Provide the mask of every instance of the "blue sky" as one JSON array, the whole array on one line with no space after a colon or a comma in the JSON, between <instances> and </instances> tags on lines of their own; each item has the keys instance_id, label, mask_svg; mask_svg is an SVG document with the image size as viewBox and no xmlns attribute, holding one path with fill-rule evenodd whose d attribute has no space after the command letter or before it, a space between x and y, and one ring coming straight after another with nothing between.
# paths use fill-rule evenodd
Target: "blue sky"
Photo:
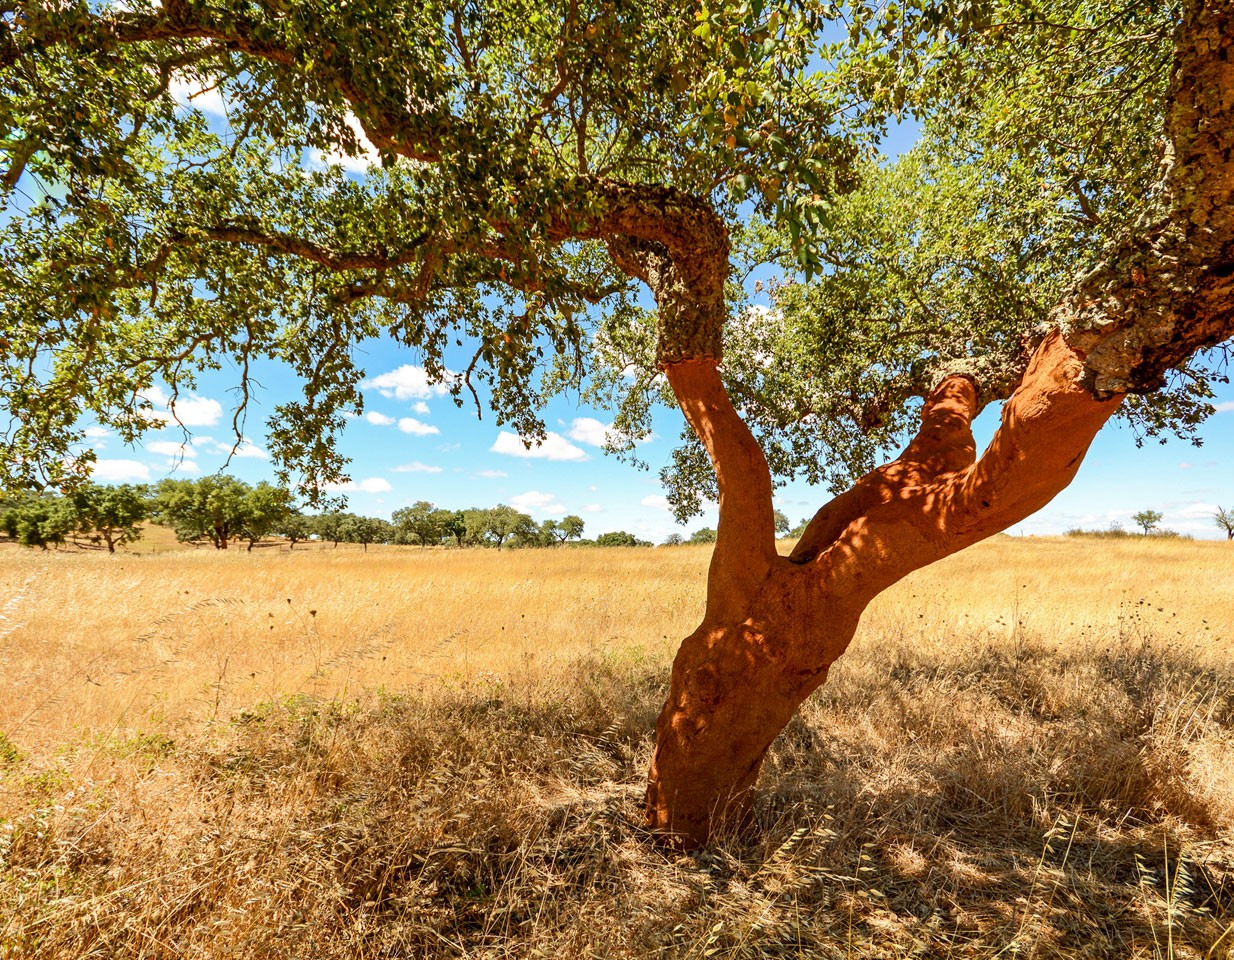
<instances>
[{"instance_id":1,"label":"blue sky","mask_svg":"<svg viewBox=\"0 0 1234 960\"><path fill-rule=\"evenodd\" d=\"M653 468L644 472L606 455L601 448L611 413L556 399L547 408L548 439L529 451L511 431L496 424L487 410L479 420L473 405L457 408L441 386L430 384L409 349L376 341L366 349L365 413L347 423L340 447L353 461L347 494L351 510L385 518L395 509L421 499L452 508L508 503L540 519L574 513L585 519L588 536L621 529L658 543L673 531L686 532L716 523L714 508L684 527L676 526L666 506L656 469L667 461L683 422L677 410L663 409L655 416L653 437L638 452ZM1075 482L1046 508L1009 531L1023 535L1059 533L1071 527L1105 528L1116 522L1134 530L1130 515L1147 507L1164 513L1163 526L1207 539L1221 535L1210 518L1217 505L1234 506L1234 389L1225 387L1203 432L1206 441L1200 449L1178 440L1136 448L1131 430L1111 422L1098 437ZM230 381L224 374L203 380L198 393L181 399L175 410L194 436L184 445L179 427L153 432L141 447L127 448L112 436L95 437L99 479L110 482L151 481L164 476L190 477L221 469L231 448ZM250 482L272 478L272 468L264 452L264 421L275 404L298 389L292 377L272 365L257 374L264 387L257 393L246 433L252 443L241 447L225 469ZM793 482L777 493L777 505L794 521L811 514L829 498L824 490ZM997 425L998 408L990 408L975 425L979 441L984 444Z\"/></svg>"},{"instance_id":2,"label":"blue sky","mask_svg":"<svg viewBox=\"0 0 1234 960\"><path fill-rule=\"evenodd\" d=\"M683 423L676 409L656 413L653 436L638 452L653 468L644 472L605 454L601 448L611 413L555 399L546 410L547 441L530 451L486 412L479 420L473 405L457 408L442 386L428 383L414 353L390 341L365 344L358 353L367 373L364 415L349 421L339 446L352 459L351 482L344 490L354 511L384 518L397 508L422 499L451 509L507 503L542 519L576 513L586 521L586 536L622 529L658 543L668 534L716 524L714 507L683 528L674 524L656 472L667 460ZM1200 449L1178 440L1137 448L1129 429L1112 422L1098 437L1076 480L1046 508L1009 531L1025 535L1057 534L1071 527L1104 528L1117 523L1134 530L1131 514L1147 508L1162 511L1164 527L1208 539L1222 535L1210 518L1217 505L1234 507L1234 388L1223 387ZM264 422L274 406L300 389L287 372L271 364L256 373L264 388L255 395L246 425L247 442L232 454L231 405L235 381L224 373L202 376L197 394L180 398L175 413L194 436L187 445L179 428L155 431L136 449L125 446L98 429L91 438L98 456L96 477L103 482L155 481L164 476L191 477L222 469L250 482L273 478L265 449ZM777 504L795 524L830 499L826 491L793 482L778 492ZM172 88L185 107L202 110L214 124L225 125L226 103L217 89L201 92L177 80ZM314 155L310 163L338 162L359 177L374 154L357 158ZM916 137L912 126L893 131L885 147L894 156ZM990 408L975 425L979 443L986 441L997 424L998 409ZM166 398L156 392L151 398L159 406Z\"/></svg>"}]
</instances>

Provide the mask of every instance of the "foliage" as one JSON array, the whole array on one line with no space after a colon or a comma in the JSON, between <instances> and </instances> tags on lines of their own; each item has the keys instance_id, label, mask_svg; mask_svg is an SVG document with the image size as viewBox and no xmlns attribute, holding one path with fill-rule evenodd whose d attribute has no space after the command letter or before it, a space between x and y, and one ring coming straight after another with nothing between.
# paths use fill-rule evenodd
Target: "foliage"
<instances>
[{"instance_id":1,"label":"foliage","mask_svg":"<svg viewBox=\"0 0 1234 960\"><path fill-rule=\"evenodd\" d=\"M26 546L38 546L45 550L50 546L62 544L75 528L72 512L62 498L47 494L35 494L13 498L0 502L0 527L9 537Z\"/></svg>"},{"instance_id":2,"label":"foliage","mask_svg":"<svg viewBox=\"0 0 1234 960\"><path fill-rule=\"evenodd\" d=\"M394 527L389 523L381 519L348 514L344 514L339 524L338 534L341 539L347 542L362 544L366 551L369 544L390 542L394 536Z\"/></svg>"},{"instance_id":3,"label":"foliage","mask_svg":"<svg viewBox=\"0 0 1234 960\"><path fill-rule=\"evenodd\" d=\"M395 542L418 544L423 547L432 544L438 544L446 536L455 516L452 511L436 508L431 502L419 501L411 506L395 510L392 515L392 523L395 530Z\"/></svg>"},{"instance_id":4,"label":"foliage","mask_svg":"<svg viewBox=\"0 0 1234 960\"><path fill-rule=\"evenodd\" d=\"M716 542L717 536L717 531L713 528L705 527L696 531L688 538L687 543L694 544L712 544Z\"/></svg>"},{"instance_id":5,"label":"foliage","mask_svg":"<svg viewBox=\"0 0 1234 960\"><path fill-rule=\"evenodd\" d=\"M653 545L648 541L642 540L625 531L605 532L595 538L594 545L602 547L611 547L616 546L627 547L648 547Z\"/></svg>"},{"instance_id":6,"label":"foliage","mask_svg":"<svg viewBox=\"0 0 1234 960\"><path fill-rule=\"evenodd\" d=\"M310 540L316 531L316 525L313 518L293 509L283 520L280 526L280 531L289 543L289 549L294 549L295 543Z\"/></svg>"},{"instance_id":7,"label":"foliage","mask_svg":"<svg viewBox=\"0 0 1234 960\"><path fill-rule=\"evenodd\" d=\"M1163 514L1161 512L1149 509L1145 509L1133 515L1132 520L1142 529L1144 534L1147 535L1153 531L1163 518Z\"/></svg>"},{"instance_id":8,"label":"foliage","mask_svg":"<svg viewBox=\"0 0 1234 960\"><path fill-rule=\"evenodd\" d=\"M101 540L106 544L109 552L114 552L116 547L139 540L141 533L141 524L148 519L150 512L149 494L145 487L129 485L105 486L91 483L80 486L68 493L67 502L75 518L77 532L96 541Z\"/></svg>"},{"instance_id":9,"label":"foliage","mask_svg":"<svg viewBox=\"0 0 1234 960\"><path fill-rule=\"evenodd\" d=\"M263 481L250 489L245 495L240 522L240 535L248 541L248 548L250 552L259 540L277 533L284 533L288 520L295 512L290 491Z\"/></svg>"},{"instance_id":10,"label":"foliage","mask_svg":"<svg viewBox=\"0 0 1234 960\"><path fill-rule=\"evenodd\" d=\"M386 0L341 4L317 0L282 9L236 0L168 5L141 0L120 8L82 4L6 9L0 21L0 129L5 141L0 315L11 352L0 378L4 406L34 414L13 424L4 439L6 481L24 485L67 480L90 464L79 452L87 416L131 441L163 416L147 398L163 382L173 395L193 387L195 372L229 362L242 371L237 423L247 405L251 361L273 356L306 380L305 400L281 404L269 420L269 446L280 469L301 472L314 495L344 462L332 443L347 408L360 405L354 344L384 332L421 353L430 372L461 397L475 378L486 382L495 414L527 435L542 431L533 374L555 356L565 382L577 382L591 334L590 304L619 325L636 314L628 278L611 264L606 243L633 204L664 199L663 187L713 205L735 223L741 201L809 232L825 199L845 184L855 148L832 128L842 91L812 73L820 11L790 1L697 10L658 0L621 5L496 3L480 11ZM177 100L177 92L206 87L227 104L227 122L216 123ZM363 128L380 161L361 181L316 158L361 157ZM466 342L465 376L448 378L446 350Z\"/></svg>"},{"instance_id":11,"label":"foliage","mask_svg":"<svg viewBox=\"0 0 1234 960\"><path fill-rule=\"evenodd\" d=\"M156 488L152 511L152 518L174 530L178 539L187 542L207 540L218 549L227 549L233 539L247 539L249 551L262 538L280 532L294 510L290 491L263 481L253 487L230 476L212 474L193 480L164 479Z\"/></svg>"},{"instance_id":12,"label":"foliage","mask_svg":"<svg viewBox=\"0 0 1234 960\"><path fill-rule=\"evenodd\" d=\"M576 540L582 537L585 525L583 519L575 515L568 515L559 521L550 519L543 522L540 526L540 538L543 545L551 546L566 543L571 540Z\"/></svg>"},{"instance_id":13,"label":"foliage","mask_svg":"<svg viewBox=\"0 0 1234 960\"><path fill-rule=\"evenodd\" d=\"M482 380L496 416L529 436L542 431L538 403L594 372L590 396L619 406L614 444L630 450L662 392L652 376L663 320L637 304L628 271L611 258L617 219L674 198L716 210L734 240L734 267L780 263L772 310L747 310L749 291L731 283L726 379L778 472L839 485L900 436L928 371L963 357L996 369L1045 315L1053 295L1152 203L1177 1L1113 9L1107 0L999 0L889 5L765 2L686 8L659 0L537 8L503 1L478 11L386 0L297 3L293 11L234 0L166 6L141 0L122 6L23 7L3 13L0 120L7 164L0 179L1 316L10 357L0 373L0 403L22 412L3 437L5 482L22 486L65 480L90 466L83 428L91 418L131 441L166 414L151 401L153 387L190 391L196 372L230 362L242 371L236 423L243 422L253 360L273 356L305 380L305 396L274 411L268 436L282 482L301 475L312 498L344 465L332 441L347 409L360 407L355 344L383 333L420 352L429 371L461 399ZM1195 430L1218 375L1198 362L1161 399L1134 399L1126 408L1144 431ZM664 475L680 515L691 513L713 486L699 449L688 437ZM888 167L867 160L887 118L907 115L923 125L922 145ZM227 105L227 120L210 119L184 98L199 87ZM359 179L338 162L378 161Z\"/></svg>"}]
</instances>

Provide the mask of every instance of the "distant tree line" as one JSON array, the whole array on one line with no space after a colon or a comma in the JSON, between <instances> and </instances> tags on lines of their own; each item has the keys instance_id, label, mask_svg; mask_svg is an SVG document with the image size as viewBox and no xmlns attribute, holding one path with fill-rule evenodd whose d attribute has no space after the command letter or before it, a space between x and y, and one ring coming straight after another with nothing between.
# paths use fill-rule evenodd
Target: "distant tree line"
<instances>
[{"instance_id":1,"label":"distant tree line","mask_svg":"<svg viewBox=\"0 0 1234 960\"><path fill-rule=\"evenodd\" d=\"M384 544L474 546L505 548L553 547L567 544L609 546L652 546L625 531L603 533L594 540L583 540L584 521L574 514L537 523L531 516L502 503L492 508L446 509L424 500L394 511L391 521L339 511L313 515L299 511L289 490L263 482L251 485L231 476L214 474L196 479L166 479L155 485L84 485L67 494L35 493L0 498L0 533L26 546L48 548L66 543L104 545L110 551L140 538L142 524L151 522L170 528L181 542L210 545L222 551L243 542L249 551L264 538L281 537L291 545L313 539L333 543ZM702 531L694 537L711 535L695 542L714 542L714 531Z\"/></svg>"},{"instance_id":2,"label":"distant tree line","mask_svg":"<svg viewBox=\"0 0 1234 960\"><path fill-rule=\"evenodd\" d=\"M150 495L147 487L130 485L114 486L87 484L64 496L47 493L35 493L0 497L0 529L7 537L27 546L46 548L70 541L87 541L107 548L112 553L117 546L139 539L141 525L150 516Z\"/></svg>"}]
</instances>

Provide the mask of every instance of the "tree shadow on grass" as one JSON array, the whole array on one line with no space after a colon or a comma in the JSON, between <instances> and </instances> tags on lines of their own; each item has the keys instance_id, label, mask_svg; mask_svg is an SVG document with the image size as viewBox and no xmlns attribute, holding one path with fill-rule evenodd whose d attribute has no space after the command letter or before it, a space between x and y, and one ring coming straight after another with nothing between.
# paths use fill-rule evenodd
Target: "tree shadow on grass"
<instances>
[{"instance_id":1,"label":"tree shadow on grass","mask_svg":"<svg viewBox=\"0 0 1234 960\"><path fill-rule=\"evenodd\" d=\"M378 696L361 703L287 698L140 763L117 756L112 778L69 784L35 795L36 771L10 763L8 821L0 841L0 943L28 960L90 956L307 957L477 957L636 958L765 957L1222 956L1234 934L1234 860L1228 820L1232 704L1229 680L1156 653L1065 658L1029 648L1016 656L987 652L962 662L902 662L838 677L788 727L767 758L753 833L721 837L691 856L659 848L641 825L641 795L664 678L660 666L587 660L529 687L486 682L426 697Z\"/></svg>"}]
</instances>

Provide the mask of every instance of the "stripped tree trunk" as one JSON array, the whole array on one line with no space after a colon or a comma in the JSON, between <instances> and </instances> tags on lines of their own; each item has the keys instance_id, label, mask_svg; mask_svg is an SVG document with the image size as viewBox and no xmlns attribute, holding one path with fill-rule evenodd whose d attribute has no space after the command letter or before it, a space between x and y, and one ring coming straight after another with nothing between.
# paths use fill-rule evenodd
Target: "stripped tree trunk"
<instances>
[{"instance_id":1,"label":"stripped tree trunk","mask_svg":"<svg viewBox=\"0 0 1234 960\"><path fill-rule=\"evenodd\" d=\"M776 554L770 475L765 457L724 390L716 349L661 352L661 365L687 418L710 455L718 479L720 517L703 622L683 643L674 662L669 697L659 718L646 805L647 824L676 846L704 844L717 824L745 818L762 760L776 736L850 643L863 610L873 598L905 575L1005 529L1042 507L1071 482L1093 438L1127 393L1156 390L1167 369L1234 334L1234 11L1228 0L1190 0L1177 44L1170 131L1176 159L1163 181L1160 215L1115 249L1054 308L1050 333L1026 351L1023 372L1004 406L1000 428L979 458L969 425L983 403L980 384L965 375L947 375L927 394L917 434L897 459L867 475L816 513L790 557ZM684 289L663 279L681 268L683 252L626 250L670 320L683 312L669 302ZM694 330L686 342L710 342Z\"/></svg>"}]
</instances>

